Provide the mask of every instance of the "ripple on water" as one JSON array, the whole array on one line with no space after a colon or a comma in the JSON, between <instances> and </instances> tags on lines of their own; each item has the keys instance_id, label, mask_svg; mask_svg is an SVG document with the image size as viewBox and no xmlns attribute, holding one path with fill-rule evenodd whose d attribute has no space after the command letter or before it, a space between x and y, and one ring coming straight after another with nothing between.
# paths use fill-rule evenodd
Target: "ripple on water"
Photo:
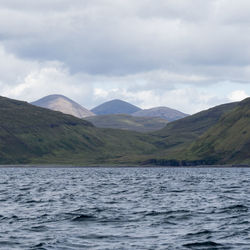
<instances>
[{"instance_id":1,"label":"ripple on water","mask_svg":"<svg viewBox=\"0 0 250 250\"><path fill-rule=\"evenodd\" d=\"M95 221L97 218L95 216L86 214L79 214L81 215L77 215L72 218L71 221L76 222L80 222L91 221Z\"/></svg>"},{"instance_id":2,"label":"ripple on water","mask_svg":"<svg viewBox=\"0 0 250 250\"><path fill-rule=\"evenodd\" d=\"M250 169L189 169L155 168L93 169L89 168L79 169L10 169L0 169L0 249L110 249L250 249L250 188Z\"/></svg>"},{"instance_id":3,"label":"ripple on water","mask_svg":"<svg viewBox=\"0 0 250 250\"><path fill-rule=\"evenodd\" d=\"M192 249L217 249L223 247L223 245L215 242L213 241L205 241L203 242L198 242L183 244L183 248L184 247Z\"/></svg>"}]
</instances>

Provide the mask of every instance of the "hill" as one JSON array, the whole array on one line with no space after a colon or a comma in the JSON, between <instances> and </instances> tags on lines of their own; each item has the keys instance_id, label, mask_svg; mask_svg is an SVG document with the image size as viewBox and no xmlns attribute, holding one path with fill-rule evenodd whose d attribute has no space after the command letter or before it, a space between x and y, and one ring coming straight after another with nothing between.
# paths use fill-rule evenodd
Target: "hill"
<instances>
[{"instance_id":1,"label":"hill","mask_svg":"<svg viewBox=\"0 0 250 250\"><path fill-rule=\"evenodd\" d=\"M95 128L90 122L72 116L42 108L23 102L2 97L0 97L0 164L34 163L61 164L110 164L131 162L134 155L145 154L158 150L154 144L153 146L154 138L140 133L119 130Z\"/></svg>"},{"instance_id":2,"label":"hill","mask_svg":"<svg viewBox=\"0 0 250 250\"><path fill-rule=\"evenodd\" d=\"M163 140L168 146L168 148L173 148L177 147L184 146L192 142L205 132L211 127L216 124L223 115L232 110L238 105L237 101L236 103L232 103L220 105L200 112L182 119L170 123L164 128L154 133L156 135L160 137L162 142Z\"/></svg>"},{"instance_id":3,"label":"hill","mask_svg":"<svg viewBox=\"0 0 250 250\"><path fill-rule=\"evenodd\" d=\"M119 129L136 131L141 132L147 132L161 129L167 125L168 121L160 118L154 117L135 117L128 115L118 114L114 114L112 115L101 115L89 117L84 118L89 121L95 125L96 127L105 128L112 128Z\"/></svg>"},{"instance_id":4,"label":"hill","mask_svg":"<svg viewBox=\"0 0 250 250\"><path fill-rule=\"evenodd\" d=\"M140 108L127 102L120 100L116 99L104 103L90 110L95 114L97 115L116 114L131 114L141 110Z\"/></svg>"},{"instance_id":5,"label":"hill","mask_svg":"<svg viewBox=\"0 0 250 250\"><path fill-rule=\"evenodd\" d=\"M219 164L250 163L250 98L238 103L232 103L218 106L170 123L164 129L148 134L143 134L138 132L115 129L97 128L89 122L72 116L42 108L23 102L6 98L0 96L0 164L75 164L79 165L96 164L151 164L172 165Z\"/></svg>"},{"instance_id":6,"label":"hill","mask_svg":"<svg viewBox=\"0 0 250 250\"><path fill-rule=\"evenodd\" d=\"M146 117L157 117L168 120L169 121L174 121L188 116L188 114L183 113L177 110L166 107L156 107L154 108L141 110L136 112L132 114L133 116Z\"/></svg>"},{"instance_id":7,"label":"hill","mask_svg":"<svg viewBox=\"0 0 250 250\"><path fill-rule=\"evenodd\" d=\"M228 113L238 106L238 102L220 105L187 117L170 123L168 123L166 127L158 131L151 133L151 135L155 137L156 141L156 145L160 148L156 153L154 152L151 156L147 155L139 159L145 163L143 164L154 164L167 165L180 164L174 161L180 162L178 161L189 159L193 161L201 158L195 157L187 157L185 153L188 147L203 134L218 122L222 116Z\"/></svg>"},{"instance_id":8,"label":"hill","mask_svg":"<svg viewBox=\"0 0 250 250\"><path fill-rule=\"evenodd\" d=\"M49 109L56 111L59 111L63 113L72 115L79 118L83 118L89 116L94 116L94 114L90 111L80 105L72 100L62 95L49 95L31 103L33 105Z\"/></svg>"},{"instance_id":9,"label":"hill","mask_svg":"<svg viewBox=\"0 0 250 250\"><path fill-rule=\"evenodd\" d=\"M243 101L239 103L235 109L221 117L218 123L217 123L208 130L189 147L186 154L186 157L192 159L212 159L216 163L222 164L229 163L246 163L250 164L250 98L248 98Z\"/></svg>"}]
</instances>

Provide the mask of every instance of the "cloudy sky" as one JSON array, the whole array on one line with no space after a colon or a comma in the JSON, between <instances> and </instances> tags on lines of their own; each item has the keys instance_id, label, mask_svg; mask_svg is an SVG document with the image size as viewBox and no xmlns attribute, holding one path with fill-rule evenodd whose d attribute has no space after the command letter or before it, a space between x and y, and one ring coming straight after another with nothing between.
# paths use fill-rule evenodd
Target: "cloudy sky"
<instances>
[{"instance_id":1,"label":"cloudy sky","mask_svg":"<svg viewBox=\"0 0 250 250\"><path fill-rule=\"evenodd\" d=\"M240 100L250 95L250 1L244 0L125 0L0 0L0 95L27 101L33 101L49 94L63 94L75 100L88 109L107 100L118 98L125 100L144 108L156 106L168 106L188 113L192 113L223 103Z\"/></svg>"}]
</instances>

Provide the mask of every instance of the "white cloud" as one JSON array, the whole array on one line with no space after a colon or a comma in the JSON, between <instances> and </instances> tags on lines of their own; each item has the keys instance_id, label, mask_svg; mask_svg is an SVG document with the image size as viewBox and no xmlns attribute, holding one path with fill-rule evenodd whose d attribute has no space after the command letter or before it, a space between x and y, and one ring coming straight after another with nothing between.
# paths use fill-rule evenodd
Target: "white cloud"
<instances>
[{"instance_id":1,"label":"white cloud","mask_svg":"<svg viewBox=\"0 0 250 250\"><path fill-rule=\"evenodd\" d=\"M245 13L249 4L243 1L238 2L213 0L205 2L198 0L183 1L161 0L156 2L152 0L125 1L121 0L113 1L108 0L98 1L65 1L36 1L36 5L31 0L21 1L6 1L0 3L4 8L0 9L0 29L5 47L23 57L34 59L62 61L72 71L78 71L91 74L133 74L161 69L170 71L174 74L180 71L185 74L199 70L199 74L211 78L224 77L228 66L238 67L238 65L247 66L250 62L249 58L250 38L248 27L237 26L237 22L226 22L231 17L242 17L250 19ZM210 70L211 65L216 65L220 74L219 76L213 74Z\"/></svg>"},{"instance_id":2,"label":"white cloud","mask_svg":"<svg viewBox=\"0 0 250 250\"><path fill-rule=\"evenodd\" d=\"M62 63L54 61L47 61L41 62L34 60L25 60L17 57L13 54L6 52L0 45L0 62L1 66L0 71L0 95L22 100L33 101L46 95L60 93L75 99L80 102L85 99L91 99L92 93L92 86L89 81L89 76L81 74L71 74L68 70Z\"/></svg>"},{"instance_id":3,"label":"white cloud","mask_svg":"<svg viewBox=\"0 0 250 250\"><path fill-rule=\"evenodd\" d=\"M14 86L21 79L26 76L29 71L32 70L36 69L39 67L39 63L29 60L20 59L13 54L11 53L7 53L1 44L0 45L0 66L1 64L0 71L0 82L3 83Z\"/></svg>"},{"instance_id":4,"label":"white cloud","mask_svg":"<svg viewBox=\"0 0 250 250\"><path fill-rule=\"evenodd\" d=\"M62 94L69 97L81 102L85 99L89 99L92 93L92 89L91 85L86 82L82 82L82 77L79 75L70 75L68 71L64 68L59 65L55 65L53 66L43 67L37 70L31 72L19 83L14 86L8 86L7 84L3 90L3 95L18 99L23 99L29 101L33 101L47 95L52 94Z\"/></svg>"},{"instance_id":5,"label":"white cloud","mask_svg":"<svg viewBox=\"0 0 250 250\"><path fill-rule=\"evenodd\" d=\"M178 0L161 0L157 1L149 0L115 0L52 0L21 0L0 0L0 80L1 94L14 98L30 101L37 99L45 95L57 93L65 95L79 102L88 108L112 98L120 98L125 99L145 108L165 105L190 113L224 102L242 99L250 90L250 35L249 28L250 18L248 11L250 4L244 0L213 0L209 1L193 0L186 1ZM231 85L230 90L217 87L226 85L225 82Z\"/></svg>"},{"instance_id":6,"label":"white cloud","mask_svg":"<svg viewBox=\"0 0 250 250\"><path fill-rule=\"evenodd\" d=\"M230 94L228 97L230 101L234 102L239 101L241 101L246 98L250 96L243 90L237 90L235 91L234 91L231 93Z\"/></svg>"},{"instance_id":7,"label":"white cloud","mask_svg":"<svg viewBox=\"0 0 250 250\"><path fill-rule=\"evenodd\" d=\"M177 109L188 114L192 114L215 105L224 103L227 100L224 98L219 99L216 95L203 90L200 90L194 87L187 87L183 86L181 87L169 90L163 90L159 91L154 89L142 90L129 90L125 88L114 89L107 91L99 88L95 90L97 102L101 103L106 100L109 100L117 98L125 100L134 104L142 108L150 108L158 106L165 106Z\"/></svg>"}]
</instances>

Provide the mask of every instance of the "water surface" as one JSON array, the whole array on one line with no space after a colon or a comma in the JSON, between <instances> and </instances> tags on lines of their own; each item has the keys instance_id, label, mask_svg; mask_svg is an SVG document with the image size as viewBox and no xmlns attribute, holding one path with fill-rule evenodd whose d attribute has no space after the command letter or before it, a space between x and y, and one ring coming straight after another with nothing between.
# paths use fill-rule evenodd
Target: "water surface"
<instances>
[{"instance_id":1,"label":"water surface","mask_svg":"<svg viewBox=\"0 0 250 250\"><path fill-rule=\"evenodd\" d=\"M0 173L0 249L134 249L250 249L250 169L243 169L175 168L78 168L23 168L1 168Z\"/></svg>"}]
</instances>

